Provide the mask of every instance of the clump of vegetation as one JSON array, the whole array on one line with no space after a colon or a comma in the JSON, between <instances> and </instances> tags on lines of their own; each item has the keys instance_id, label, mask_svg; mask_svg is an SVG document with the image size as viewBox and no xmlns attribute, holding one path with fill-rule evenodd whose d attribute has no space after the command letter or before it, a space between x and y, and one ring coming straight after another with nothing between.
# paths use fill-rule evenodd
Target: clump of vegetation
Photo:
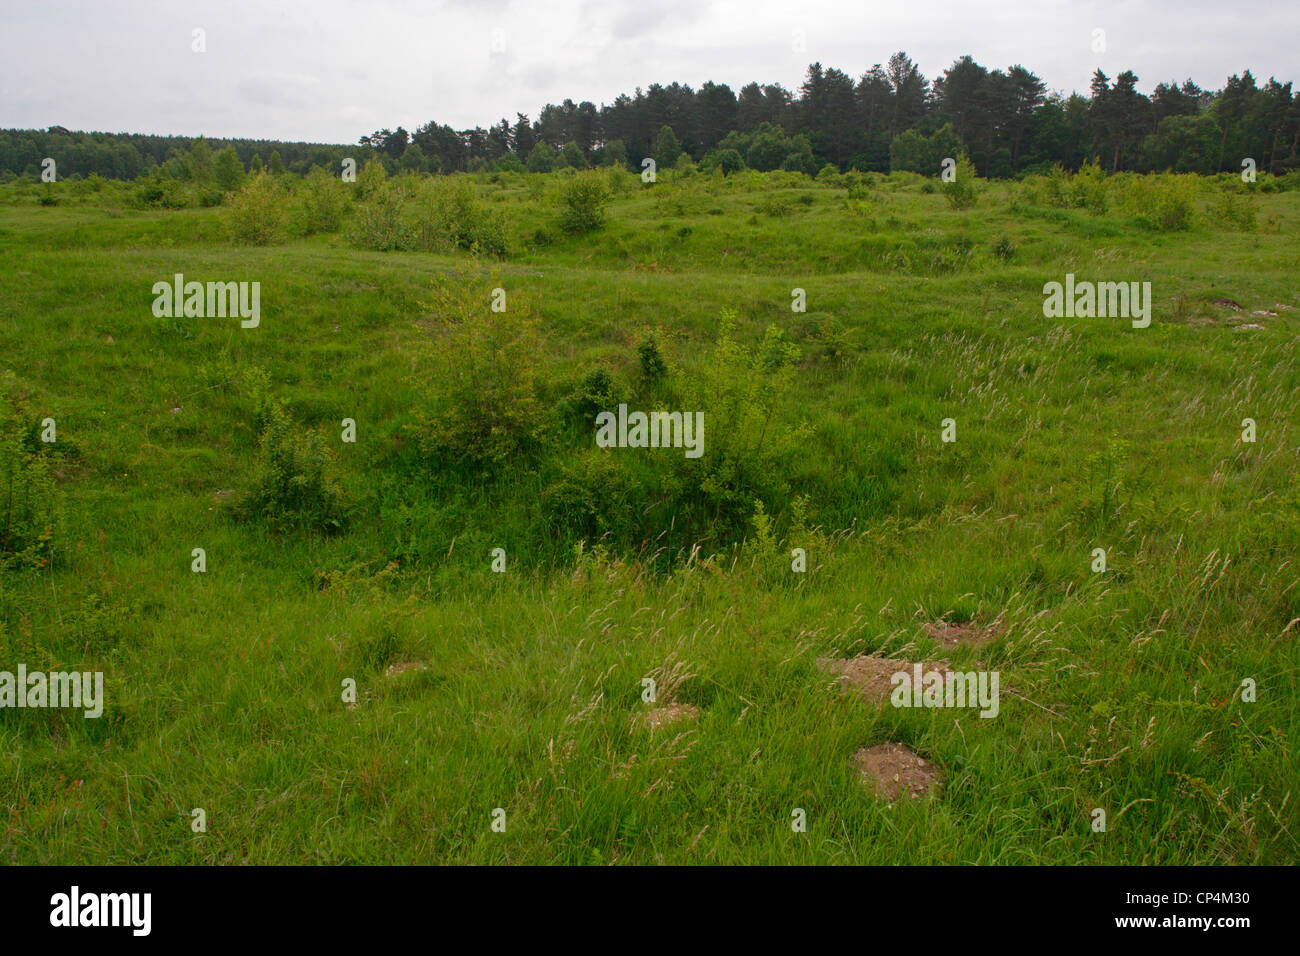
<instances>
[{"instance_id":1,"label":"clump of vegetation","mask_svg":"<svg viewBox=\"0 0 1300 956\"><path fill-rule=\"evenodd\" d=\"M945 197L952 208L962 210L972 207L976 204L979 193L978 177L974 165L963 152L956 160L955 176L952 181L944 183L942 187Z\"/></svg>"},{"instance_id":2,"label":"clump of vegetation","mask_svg":"<svg viewBox=\"0 0 1300 956\"><path fill-rule=\"evenodd\" d=\"M346 231L346 237L354 246L379 251L390 251L411 249L415 243L415 229L404 219L402 195L392 184L384 184L364 203L358 205L353 219Z\"/></svg>"},{"instance_id":3,"label":"clump of vegetation","mask_svg":"<svg viewBox=\"0 0 1300 956\"><path fill-rule=\"evenodd\" d=\"M345 184L331 176L318 166L307 177L305 183L305 196L303 212L305 233L337 233L340 229L349 204Z\"/></svg>"},{"instance_id":4,"label":"clump of vegetation","mask_svg":"<svg viewBox=\"0 0 1300 956\"><path fill-rule=\"evenodd\" d=\"M0 569L15 567L43 567L50 557L57 524L57 508L54 484L45 455L32 449L29 442L15 429L0 427Z\"/></svg>"},{"instance_id":5,"label":"clump of vegetation","mask_svg":"<svg viewBox=\"0 0 1300 956\"><path fill-rule=\"evenodd\" d=\"M438 287L432 310L439 326L423 350L423 362L415 373L416 384L427 397L427 409L416 428L420 445L428 458L446 465L490 472L509 462L517 463L534 455L542 445L549 420L537 399L535 373L540 346L533 317L517 297L508 311L494 314L484 307L495 284L463 274L447 277Z\"/></svg>"},{"instance_id":6,"label":"clump of vegetation","mask_svg":"<svg viewBox=\"0 0 1300 956\"><path fill-rule=\"evenodd\" d=\"M1173 175L1163 174L1156 176L1140 177L1127 177L1123 192L1124 208L1147 227L1160 231L1181 231L1189 229L1194 225L1196 217L1196 202L1199 191L1199 178L1194 174Z\"/></svg>"},{"instance_id":7,"label":"clump of vegetation","mask_svg":"<svg viewBox=\"0 0 1300 956\"><path fill-rule=\"evenodd\" d=\"M637 350L639 355L642 382L652 388L658 385L667 373L667 365L660 351L655 337L651 335L644 339L639 345Z\"/></svg>"},{"instance_id":8,"label":"clump of vegetation","mask_svg":"<svg viewBox=\"0 0 1300 956\"><path fill-rule=\"evenodd\" d=\"M279 532L305 528L330 535L345 530L346 514L341 486L334 473L334 461L324 437L319 431L307 429L295 422L282 403L274 402L269 407L259 444L259 470L250 487L234 504L234 513L241 519L262 521Z\"/></svg>"},{"instance_id":9,"label":"clump of vegetation","mask_svg":"<svg viewBox=\"0 0 1300 956\"><path fill-rule=\"evenodd\" d=\"M419 247L425 250L474 249L497 258L504 258L508 252L505 228L502 218L484 207L470 183L460 179L453 181L444 179L431 182L423 191L419 200L415 234Z\"/></svg>"},{"instance_id":10,"label":"clump of vegetation","mask_svg":"<svg viewBox=\"0 0 1300 956\"><path fill-rule=\"evenodd\" d=\"M1232 189L1223 191L1213 207L1214 219L1240 231L1254 231L1257 226L1258 209L1254 200Z\"/></svg>"},{"instance_id":11,"label":"clump of vegetation","mask_svg":"<svg viewBox=\"0 0 1300 956\"><path fill-rule=\"evenodd\" d=\"M287 204L283 193L270 174L264 173L249 179L231 201L229 216L230 227L235 241L252 245L266 245L282 241L285 237L284 229Z\"/></svg>"},{"instance_id":12,"label":"clump of vegetation","mask_svg":"<svg viewBox=\"0 0 1300 956\"><path fill-rule=\"evenodd\" d=\"M596 231L604 226L606 218L605 210L610 198L603 179L594 173L578 176L561 190L561 206L560 226L566 232L576 236Z\"/></svg>"}]
</instances>

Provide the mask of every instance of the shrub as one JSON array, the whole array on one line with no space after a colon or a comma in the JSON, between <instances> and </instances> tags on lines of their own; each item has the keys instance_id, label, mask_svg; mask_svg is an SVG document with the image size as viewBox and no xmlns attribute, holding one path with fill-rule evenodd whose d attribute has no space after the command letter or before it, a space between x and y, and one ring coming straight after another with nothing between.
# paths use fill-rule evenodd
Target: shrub
<instances>
[{"instance_id":1,"label":"shrub","mask_svg":"<svg viewBox=\"0 0 1300 956\"><path fill-rule=\"evenodd\" d=\"M667 366L658 347L656 340L652 335L641 342L637 349L640 362L642 382L651 387L655 386L667 375Z\"/></svg>"},{"instance_id":2,"label":"shrub","mask_svg":"<svg viewBox=\"0 0 1300 956\"><path fill-rule=\"evenodd\" d=\"M282 404L274 401L269 408L259 445L259 469L251 487L235 502L234 511L238 517L248 520L262 520L278 531L306 528L329 534L343 530L346 520L341 487L332 472L333 461L324 438L319 432L305 429L295 423Z\"/></svg>"},{"instance_id":3,"label":"shrub","mask_svg":"<svg viewBox=\"0 0 1300 956\"><path fill-rule=\"evenodd\" d=\"M55 489L44 454L32 450L18 429L6 427L0 422L0 569L12 567L42 567L51 556L57 521Z\"/></svg>"},{"instance_id":4,"label":"shrub","mask_svg":"<svg viewBox=\"0 0 1300 956\"><path fill-rule=\"evenodd\" d=\"M264 245L282 240L283 234L286 204L283 196L270 175L263 173L249 180L234 197L231 203L229 219L234 239L238 242L256 245Z\"/></svg>"},{"instance_id":5,"label":"shrub","mask_svg":"<svg viewBox=\"0 0 1300 956\"><path fill-rule=\"evenodd\" d=\"M404 222L402 212L402 199L399 191L390 184L385 184L370 201L360 205L346 235L351 243L361 248L383 251L410 249L414 244L414 230Z\"/></svg>"},{"instance_id":6,"label":"shrub","mask_svg":"<svg viewBox=\"0 0 1300 956\"><path fill-rule=\"evenodd\" d=\"M603 181L592 173L575 178L564 187L561 194L562 206L560 224L564 231L576 235L585 234L599 229L605 224L605 209L610 197Z\"/></svg>"},{"instance_id":7,"label":"shrub","mask_svg":"<svg viewBox=\"0 0 1300 956\"><path fill-rule=\"evenodd\" d=\"M516 297L507 313L489 312L490 290L499 284L494 276L485 281L466 272L444 278L430 307L443 328L426 344L414 377L417 388L428 397L428 411L420 416L419 442L426 455L449 464L490 472L533 455L542 444L547 418L535 395L535 371L540 345L532 316Z\"/></svg>"},{"instance_id":8,"label":"shrub","mask_svg":"<svg viewBox=\"0 0 1300 956\"><path fill-rule=\"evenodd\" d=\"M1232 190L1224 192L1213 208L1215 219L1233 228L1244 231L1254 231L1257 223L1257 207L1252 199Z\"/></svg>"},{"instance_id":9,"label":"shrub","mask_svg":"<svg viewBox=\"0 0 1300 956\"><path fill-rule=\"evenodd\" d=\"M974 166L963 152L957 159L954 180L942 184L943 193L953 209L966 209L975 205L979 194L978 177Z\"/></svg>"},{"instance_id":10,"label":"shrub","mask_svg":"<svg viewBox=\"0 0 1300 956\"><path fill-rule=\"evenodd\" d=\"M1124 201L1126 209L1147 227L1160 231L1180 231L1190 229L1194 223L1196 215L1195 204L1199 188L1198 177L1194 174L1171 175L1163 174L1154 176L1132 177L1124 186Z\"/></svg>"},{"instance_id":11,"label":"shrub","mask_svg":"<svg viewBox=\"0 0 1300 956\"><path fill-rule=\"evenodd\" d=\"M306 234L339 232L348 204L348 199L345 184L326 173L323 169L315 167L305 180L306 196L304 204L304 230Z\"/></svg>"},{"instance_id":12,"label":"shrub","mask_svg":"<svg viewBox=\"0 0 1300 956\"><path fill-rule=\"evenodd\" d=\"M371 158L365 165L355 181L355 197L361 201L368 201L380 193L388 176L387 171L381 162Z\"/></svg>"},{"instance_id":13,"label":"shrub","mask_svg":"<svg viewBox=\"0 0 1300 956\"><path fill-rule=\"evenodd\" d=\"M626 397L606 368L597 368L588 372L570 391L569 395L561 401L560 407L562 416L579 429L586 429L594 426L597 415L602 411L615 409L620 402L626 401Z\"/></svg>"},{"instance_id":14,"label":"shrub","mask_svg":"<svg viewBox=\"0 0 1300 956\"><path fill-rule=\"evenodd\" d=\"M508 253L504 224L501 217L485 208L470 182L459 176L432 181L422 195L415 229L419 248L429 250L448 248L477 249L482 252L503 259Z\"/></svg>"}]
</instances>

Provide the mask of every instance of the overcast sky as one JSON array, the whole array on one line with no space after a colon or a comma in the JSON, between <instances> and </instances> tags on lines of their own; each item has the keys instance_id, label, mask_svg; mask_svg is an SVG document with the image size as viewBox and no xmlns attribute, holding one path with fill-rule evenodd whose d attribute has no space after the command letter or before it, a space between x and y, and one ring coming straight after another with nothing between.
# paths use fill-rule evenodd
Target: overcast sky
<instances>
[{"instance_id":1,"label":"overcast sky","mask_svg":"<svg viewBox=\"0 0 1300 956\"><path fill-rule=\"evenodd\" d=\"M1300 3L1295 0L1131 0L1122 3L1019 0L876 2L872 0L457 0L208 0L4 0L0 27L0 127L41 128L58 124L72 129L349 143L380 127L415 129L431 119L461 129L537 111L547 102L592 100L597 105L650 84L724 82L736 90L749 81L778 82L795 91L813 60L857 76L904 49L930 79L966 53L990 69L1020 63L1042 77L1050 89L1084 91L1098 66L1110 76L1132 68L1146 93L1158 82L1191 78L1203 87L1219 88L1228 74L1250 68L1261 82L1274 75L1283 82L1300 79ZM206 52L194 52L194 30L203 29ZM1104 31L1105 51L1094 52L1095 30Z\"/></svg>"}]
</instances>

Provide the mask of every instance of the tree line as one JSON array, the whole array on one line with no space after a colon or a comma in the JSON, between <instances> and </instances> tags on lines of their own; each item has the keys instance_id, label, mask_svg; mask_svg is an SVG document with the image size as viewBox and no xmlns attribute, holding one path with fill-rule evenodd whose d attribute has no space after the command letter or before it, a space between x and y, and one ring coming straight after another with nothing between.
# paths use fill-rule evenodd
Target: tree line
<instances>
[{"instance_id":1,"label":"tree line","mask_svg":"<svg viewBox=\"0 0 1300 956\"><path fill-rule=\"evenodd\" d=\"M1126 70L1112 79L1097 69L1087 95L1049 93L1041 79L1020 64L990 70L964 55L930 81L903 51L855 79L843 71L813 62L797 92L775 84L748 83L736 93L725 84L651 86L598 107L589 101L545 105L534 121L521 112L490 127L459 130L431 121L410 133L400 126L363 135L355 147L245 140L213 141L213 148L227 147L246 169L272 164L299 174L316 165L335 170L343 157L378 158L391 171L445 172L623 165L636 170L648 156L661 168L686 160L721 169L792 169L815 173L827 164L842 170L936 172L943 158L964 152L982 176L1005 177L1058 165L1073 170L1092 160L1108 171L1163 171L1209 173L1240 169L1243 158L1251 158L1259 170L1279 174L1300 167L1300 98L1275 78L1260 86L1250 71L1229 77L1220 91L1203 90L1191 81L1158 83L1150 95L1138 91L1138 76ZM55 156L61 173L131 179L154 170L184 177L185 155L195 141L180 137L71 132L53 126L47 131L0 130L0 175L37 175L42 157Z\"/></svg>"}]
</instances>

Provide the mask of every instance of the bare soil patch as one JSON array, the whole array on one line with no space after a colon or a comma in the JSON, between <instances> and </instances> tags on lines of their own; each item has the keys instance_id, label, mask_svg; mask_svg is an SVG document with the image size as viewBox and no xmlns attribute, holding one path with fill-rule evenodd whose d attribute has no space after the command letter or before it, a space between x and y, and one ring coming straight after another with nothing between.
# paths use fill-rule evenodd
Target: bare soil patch
<instances>
[{"instance_id":1,"label":"bare soil patch","mask_svg":"<svg viewBox=\"0 0 1300 956\"><path fill-rule=\"evenodd\" d=\"M960 646L977 647L985 645L1006 632L1006 624L999 620L986 625L975 621L952 623L943 620L925 624L925 628L930 637L944 647L955 647Z\"/></svg>"},{"instance_id":2,"label":"bare soil patch","mask_svg":"<svg viewBox=\"0 0 1300 956\"><path fill-rule=\"evenodd\" d=\"M866 655L853 658L818 658L817 663L822 670L839 676L840 691L861 693L865 697L882 703L888 701L893 689L892 676L901 671L912 674L914 662L904 659ZM922 661L923 671L938 670L946 675L951 669L946 661Z\"/></svg>"},{"instance_id":3,"label":"bare soil patch","mask_svg":"<svg viewBox=\"0 0 1300 956\"><path fill-rule=\"evenodd\" d=\"M638 723L652 730L688 719L695 719L698 715L698 709L691 705L673 702L641 712L638 716Z\"/></svg>"},{"instance_id":4,"label":"bare soil patch","mask_svg":"<svg viewBox=\"0 0 1300 956\"><path fill-rule=\"evenodd\" d=\"M869 749L861 749L854 755L853 762L860 773L863 784L872 789L875 794L890 804L906 796L913 801L941 789L944 779L940 768L902 744L884 742Z\"/></svg>"},{"instance_id":5,"label":"bare soil patch","mask_svg":"<svg viewBox=\"0 0 1300 956\"><path fill-rule=\"evenodd\" d=\"M385 671L385 678L395 678L410 671L424 671L428 669L425 663L414 661L405 661L390 665Z\"/></svg>"}]
</instances>

